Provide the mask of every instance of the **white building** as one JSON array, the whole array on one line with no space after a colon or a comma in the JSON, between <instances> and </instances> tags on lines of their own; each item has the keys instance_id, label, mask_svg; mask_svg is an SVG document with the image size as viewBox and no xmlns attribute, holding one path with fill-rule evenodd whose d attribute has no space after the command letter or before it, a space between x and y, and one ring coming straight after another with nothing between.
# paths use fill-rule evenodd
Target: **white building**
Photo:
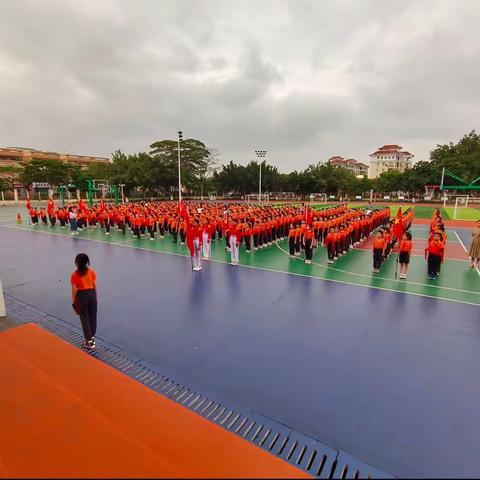
<instances>
[{"instance_id":1,"label":"white building","mask_svg":"<svg viewBox=\"0 0 480 480\"><path fill-rule=\"evenodd\" d=\"M385 145L381 147L375 152L369 155L371 159L370 161L369 178L376 178L386 171L393 170L404 172L407 168L411 168L412 164L411 160L415 156L407 151L403 151L401 146L395 144L391 145Z\"/></svg>"},{"instance_id":2,"label":"white building","mask_svg":"<svg viewBox=\"0 0 480 480\"><path fill-rule=\"evenodd\" d=\"M357 177L367 177L369 167L365 164L354 159L346 159L340 156L334 156L327 161L332 165L342 167L353 172Z\"/></svg>"}]
</instances>

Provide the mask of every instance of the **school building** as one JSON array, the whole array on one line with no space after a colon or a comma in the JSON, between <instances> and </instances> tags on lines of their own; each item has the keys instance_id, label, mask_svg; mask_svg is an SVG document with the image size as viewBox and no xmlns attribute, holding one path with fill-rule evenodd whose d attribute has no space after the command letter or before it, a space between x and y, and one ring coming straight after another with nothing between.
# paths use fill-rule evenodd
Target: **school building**
<instances>
[{"instance_id":1,"label":"school building","mask_svg":"<svg viewBox=\"0 0 480 480\"><path fill-rule=\"evenodd\" d=\"M392 170L403 172L408 168L411 168L414 155L407 151L403 150L403 147L395 144L389 144L381 147L376 151L370 155L370 163L369 178L377 178L384 172Z\"/></svg>"},{"instance_id":2,"label":"school building","mask_svg":"<svg viewBox=\"0 0 480 480\"><path fill-rule=\"evenodd\" d=\"M350 171L351 171L358 177L367 177L368 173L368 165L351 158L346 159L340 156L332 156L328 161L329 164L345 168Z\"/></svg>"},{"instance_id":3,"label":"school building","mask_svg":"<svg viewBox=\"0 0 480 480\"><path fill-rule=\"evenodd\" d=\"M89 156L43 151L31 148L15 147L0 147L0 176L11 178L15 178L15 167L21 167L33 160L54 160L72 164L79 165L82 169L86 169L90 163L107 163L111 160L103 157ZM10 167L12 170L8 171Z\"/></svg>"}]
</instances>

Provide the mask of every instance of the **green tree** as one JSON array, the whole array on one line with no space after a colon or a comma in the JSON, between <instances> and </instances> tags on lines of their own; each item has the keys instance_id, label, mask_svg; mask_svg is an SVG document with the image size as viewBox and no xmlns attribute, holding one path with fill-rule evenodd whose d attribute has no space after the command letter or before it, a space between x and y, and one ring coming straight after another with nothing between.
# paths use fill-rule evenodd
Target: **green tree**
<instances>
[{"instance_id":1,"label":"green tree","mask_svg":"<svg viewBox=\"0 0 480 480\"><path fill-rule=\"evenodd\" d=\"M192 190L200 188L202 172L206 172L208 160L211 151L201 141L194 139L186 139L181 141L181 168L182 186ZM167 189L170 187L178 190L178 174L173 175L173 171L177 171L178 151L178 142L171 140L161 140L150 145L150 155L157 164L159 171L165 172L161 182L163 187Z\"/></svg>"},{"instance_id":2,"label":"green tree","mask_svg":"<svg viewBox=\"0 0 480 480\"><path fill-rule=\"evenodd\" d=\"M404 174L400 172L393 170L388 171L384 172L376 179L374 183L375 187L374 189L378 192L389 194L395 192L404 190Z\"/></svg>"},{"instance_id":3,"label":"green tree","mask_svg":"<svg viewBox=\"0 0 480 480\"><path fill-rule=\"evenodd\" d=\"M24 169L20 177L20 179L24 185L27 185L34 182L47 182L52 188L62 185L70 183L75 167L70 164L55 160L33 160L25 165Z\"/></svg>"},{"instance_id":4,"label":"green tree","mask_svg":"<svg viewBox=\"0 0 480 480\"><path fill-rule=\"evenodd\" d=\"M438 145L430 152L430 158L437 169L437 181L433 183L440 183L441 173L443 167L449 170L456 175L470 182L480 177L480 136L473 130L467 134L455 144L451 143L443 145ZM450 183L456 183L453 179ZM446 177L446 184L449 180Z\"/></svg>"}]
</instances>

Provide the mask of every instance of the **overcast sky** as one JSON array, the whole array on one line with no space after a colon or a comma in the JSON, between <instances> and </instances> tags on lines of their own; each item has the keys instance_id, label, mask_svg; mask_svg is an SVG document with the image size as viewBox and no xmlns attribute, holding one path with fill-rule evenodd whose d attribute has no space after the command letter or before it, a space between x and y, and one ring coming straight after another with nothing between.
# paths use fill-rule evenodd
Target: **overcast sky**
<instances>
[{"instance_id":1,"label":"overcast sky","mask_svg":"<svg viewBox=\"0 0 480 480\"><path fill-rule=\"evenodd\" d=\"M337 154L368 162L368 154L385 143L398 143L415 155L415 160L427 159L429 150L438 143L455 141L473 128L480 129L480 0L401 0L273 0L269 1L185 0L126 1L120 0L0 0L0 146L23 146L74 153L108 156L117 148L129 153L147 150L152 141L175 137L178 129L220 151L222 162L234 161L244 163L254 158L254 149L268 149L267 159L282 171L299 169Z\"/></svg>"}]
</instances>

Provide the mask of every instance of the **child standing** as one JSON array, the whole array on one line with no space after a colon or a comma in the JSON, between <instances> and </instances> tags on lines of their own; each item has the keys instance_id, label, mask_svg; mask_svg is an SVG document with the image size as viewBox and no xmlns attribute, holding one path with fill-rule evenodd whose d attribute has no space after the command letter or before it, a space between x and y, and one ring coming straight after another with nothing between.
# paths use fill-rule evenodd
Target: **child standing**
<instances>
[{"instance_id":1,"label":"child standing","mask_svg":"<svg viewBox=\"0 0 480 480\"><path fill-rule=\"evenodd\" d=\"M335 255L335 251L336 235L333 228L330 228L330 229L324 240L324 244L327 248L328 262L329 264L333 264Z\"/></svg>"},{"instance_id":2,"label":"child standing","mask_svg":"<svg viewBox=\"0 0 480 480\"><path fill-rule=\"evenodd\" d=\"M79 315L85 339L83 345L87 349L91 350L95 348L95 337L97 326L97 303L96 280L96 273L90 266L89 257L84 253L79 253L75 259L75 264L78 269L71 274L72 300L72 306L75 312Z\"/></svg>"},{"instance_id":3,"label":"child standing","mask_svg":"<svg viewBox=\"0 0 480 480\"><path fill-rule=\"evenodd\" d=\"M304 236L304 242L305 260L305 264L311 264L312 262L313 251L314 233L314 229L313 231L311 225L307 225L306 230Z\"/></svg>"},{"instance_id":4,"label":"child standing","mask_svg":"<svg viewBox=\"0 0 480 480\"><path fill-rule=\"evenodd\" d=\"M441 263L443 262L444 254L444 244L442 241L441 234L435 233L432 238L429 242L428 246L425 250L425 256L427 260L428 270L428 275L430 279L437 279L440 272Z\"/></svg>"},{"instance_id":5,"label":"child standing","mask_svg":"<svg viewBox=\"0 0 480 480\"><path fill-rule=\"evenodd\" d=\"M399 259L398 259L400 266L400 270L399 279L406 279L409 266L410 258L413 247L412 240L412 236L410 232L405 232L403 235L399 245Z\"/></svg>"},{"instance_id":6,"label":"child standing","mask_svg":"<svg viewBox=\"0 0 480 480\"><path fill-rule=\"evenodd\" d=\"M376 235L373 242L373 273L379 273L385 251L385 240L383 237L383 233L380 229Z\"/></svg>"}]
</instances>

